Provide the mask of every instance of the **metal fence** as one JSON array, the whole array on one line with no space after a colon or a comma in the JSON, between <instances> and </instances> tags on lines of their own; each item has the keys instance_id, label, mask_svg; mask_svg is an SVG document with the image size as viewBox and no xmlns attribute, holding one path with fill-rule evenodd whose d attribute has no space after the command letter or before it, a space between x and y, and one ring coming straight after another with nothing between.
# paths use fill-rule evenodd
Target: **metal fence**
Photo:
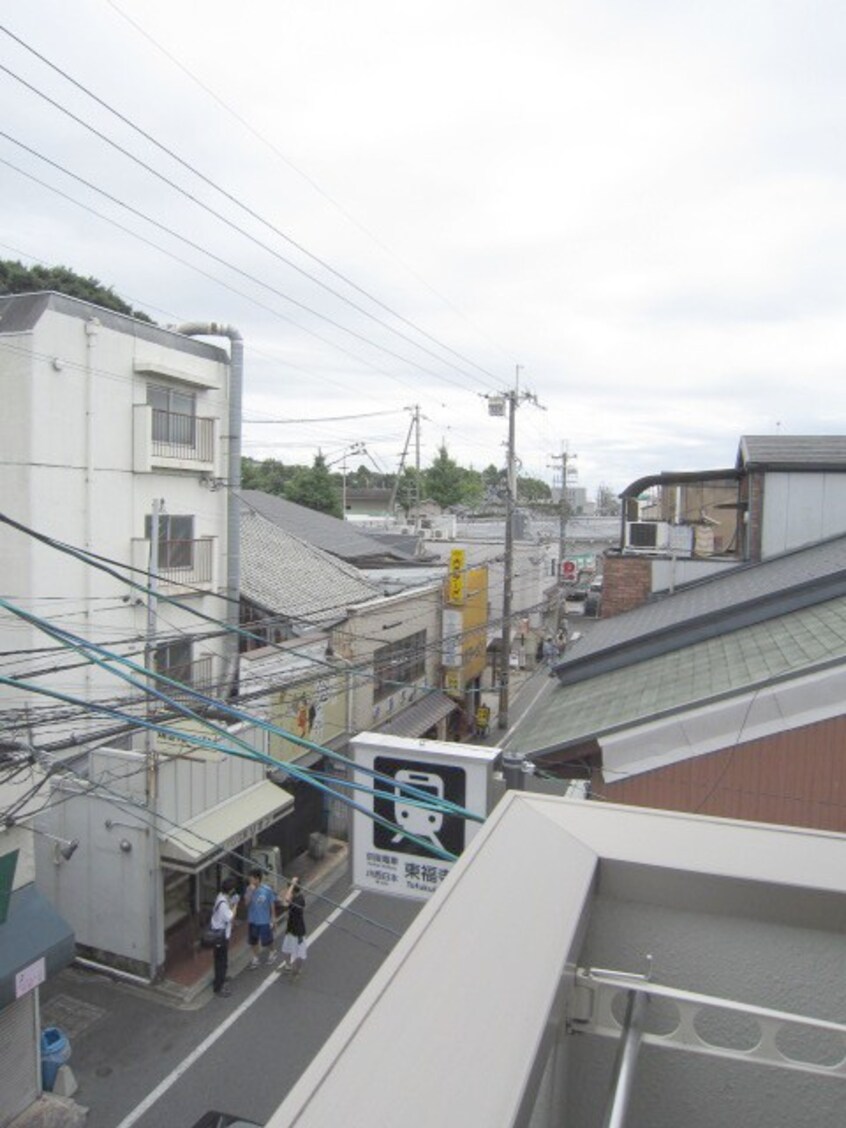
<instances>
[{"instance_id":1,"label":"metal fence","mask_svg":"<svg viewBox=\"0 0 846 1128\"><path fill-rule=\"evenodd\" d=\"M192 540L164 540L159 542L158 575L163 583L178 585L193 585L211 582L213 577L213 538L208 537Z\"/></svg>"},{"instance_id":2,"label":"metal fence","mask_svg":"<svg viewBox=\"0 0 846 1128\"><path fill-rule=\"evenodd\" d=\"M152 448L155 455L207 463L214 460L214 420L210 418L172 412L153 408L152 413Z\"/></svg>"}]
</instances>

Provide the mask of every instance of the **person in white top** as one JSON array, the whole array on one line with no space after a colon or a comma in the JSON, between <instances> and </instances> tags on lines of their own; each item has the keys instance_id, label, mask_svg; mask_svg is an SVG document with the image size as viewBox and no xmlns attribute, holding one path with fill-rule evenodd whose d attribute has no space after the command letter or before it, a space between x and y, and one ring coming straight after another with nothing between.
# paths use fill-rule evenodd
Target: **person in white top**
<instances>
[{"instance_id":1,"label":"person in white top","mask_svg":"<svg viewBox=\"0 0 846 1128\"><path fill-rule=\"evenodd\" d=\"M225 984L226 974L228 966L228 948L231 935L235 909L238 902L235 879L230 876L223 880L215 901L208 927L220 932L220 939L213 949L214 959L213 993L219 997L226 997L231 994L230 990Z\"/></svg>"}]
</instances>

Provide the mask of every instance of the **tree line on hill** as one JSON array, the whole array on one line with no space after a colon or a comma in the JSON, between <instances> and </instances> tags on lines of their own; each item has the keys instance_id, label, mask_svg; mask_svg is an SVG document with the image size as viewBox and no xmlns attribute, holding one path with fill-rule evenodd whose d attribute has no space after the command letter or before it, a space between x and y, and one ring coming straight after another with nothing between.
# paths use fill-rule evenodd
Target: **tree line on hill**
<instances>
[{"instance_id":1,"label":"tree line on hill","mask_svg":"<svg viewBox=\"0 0 846 1128\"><path fill-rule=\"evenodd\" d=\"M147 314L132 307L122 299L109 287L92 277L85 277L64 266L52 266L36 265L29 267L23 265L20 261L0 259L0 295L53 291L63 293L152 324L152 320Z\"/></svg>"},{"instance_id":2,"label":"tree line on hill","mask_svg":"<svg viewBox=\"0 0 846 1128\"><path fill-rule=\"evenodd\" d=\"M491 464L481 471L462 466L451 457L446 446L442 444L431 464L417 475L416 469L405 467L397 483L397 475L372 469L363 464L346 473L346 490L371 489L396 490L396 505L407 515L418 499L435 501L442 509L465 508L479 513L485 511L500 512L505 499L506 471ZM294 502L338 517L342 517L343 474L328 467L324 456L318 452L311 467L298 464L285 464L276 459L255 460L247 457L242 460L242 488L263 490ZM531 476L517 475L517 503L558 513L558 506L547 483ZM597 512L608 515L619 513L619 503L610 487L602 484L597 492Z\"/></svg>"}]
</instances>

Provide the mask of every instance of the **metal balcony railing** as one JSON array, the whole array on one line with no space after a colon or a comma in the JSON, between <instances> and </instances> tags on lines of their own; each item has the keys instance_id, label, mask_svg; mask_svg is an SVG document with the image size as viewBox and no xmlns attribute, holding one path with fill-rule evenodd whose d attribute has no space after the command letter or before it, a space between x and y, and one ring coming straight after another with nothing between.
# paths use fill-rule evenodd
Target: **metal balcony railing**
<instances>
[{"instance_id":1,"label":"metal balcony railing","mask_svg":"<svg viewBox=\"0 0 846 1128\"><path fill-rule=\"evenodd\" d=\"M154 455L190 461L208 463L214 461L214 420L210 418L171 412L153 408L152 413L152 451Z\"/></svg>"},{"instance_id":2,"label":"metal balcony railing","mask_svg":"<svg viewBox=\"0 0 846 1128\"><path fill-rule=\"evenodd\" d=\"M201 658L185 663L180 663L169 668L156 670L157 672L177 682L203 693L214 693L215 687L212 682L213 670L213 659L210 654ZM180 698L180 691L160 684L156 688L172 697Z\"/></svg>"},{"instance_id":3,"label":"metal balcony railing","mask_svg":"<svg viewBox=\"0 0 846 1128\"><path fill-rule=\"evenodd\" d=\"M213 578L213 537L189 540L163 540L158 543L158 573L160 581L167 584L197 585L211 582Z\"/></svg>"}]
</instances>

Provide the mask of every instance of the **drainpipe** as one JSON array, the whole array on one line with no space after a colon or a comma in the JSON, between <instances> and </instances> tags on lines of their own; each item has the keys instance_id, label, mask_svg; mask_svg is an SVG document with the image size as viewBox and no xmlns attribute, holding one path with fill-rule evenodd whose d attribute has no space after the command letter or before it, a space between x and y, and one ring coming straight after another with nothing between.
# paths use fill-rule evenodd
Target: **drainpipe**
<instances>
[{"instance_id":1,"label":"drainpipe","mask_svg":"<svg viewBox=\"0 0 846 1128\"><path fill-rule=\"evenodd\" d=\"M85 426L84 430L85 458L85 494L83 539L85 549L90 552L95 550L94 519L95 500L94 487L95 472L94 467L94 355L101 323L97 317L91 317L84 324L86 339L85 384ZM90 638L92 597L92 568L85 568L84 573L85 618L87 634ZM92 663L87 663L84 676L87 698L92 701L95 695L92 686Z\"/></svg>"},{"instance_id":2,"label":"drainpipe","mask_svg":"<svg viewBox=\"0 0 846 1128\"><path fill-rule=\"evenodd\" d=\"M225 593L228 599L226 621L229 626L234 628L229 637L230 652L224 697L234 696L237 689L239 657L239 638L236 632L240 625L239 609L240 589L240 510L243 365L243 338L240 332L232 326L215 323L190 322L176 327L175 331L185 336L224 336L230 339L230 359L227 486L228 490L227 513L227 582Z\"/></svg>"}]
</instances>

